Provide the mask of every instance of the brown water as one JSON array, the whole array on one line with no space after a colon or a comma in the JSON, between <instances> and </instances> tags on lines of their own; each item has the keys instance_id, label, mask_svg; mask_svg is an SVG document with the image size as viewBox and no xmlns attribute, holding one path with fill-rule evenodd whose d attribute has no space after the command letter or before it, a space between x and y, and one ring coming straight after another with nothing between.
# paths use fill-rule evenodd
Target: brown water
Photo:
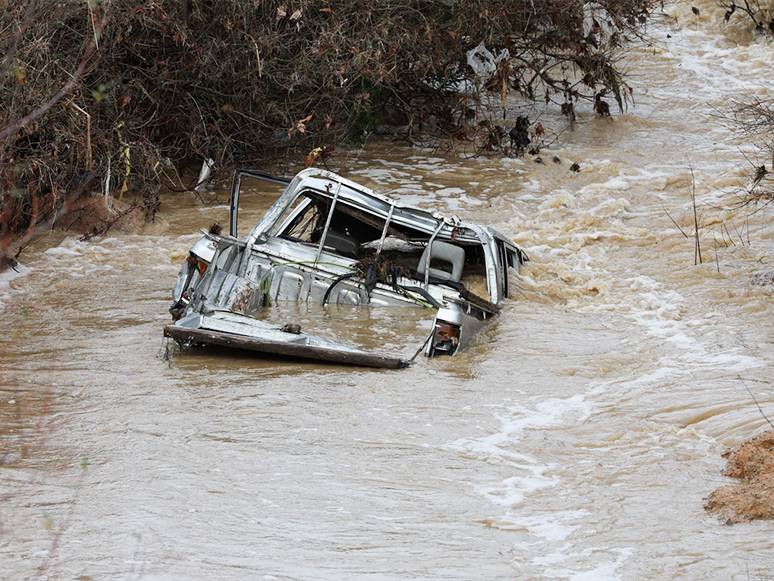
<instances>
[{"instance_id":1,"label":"brown water","mask_svg":"<svg viewBox=\"0 0 774 581\"><path fill-rule=\"evenodd\" d=\"M770 210L740 211L734 206L745 158L753 150L712 117L738 94L772 94L771 42L754 42L740 23L720 32L706 20L714 6L699 2L702 17L693 16L688 5L670 11L680 19L654 29L659 45L640 49L631 59L636 105L613 119L595 119L588 109L541 159L475 158L374 141L361 150L340 150L331 168L399 199L490 224L518 242L533 259L513 282L514 296L497 319L458 358L420 359L407 371L373 371L207 350L179 353L160 337L178 267L203 226L227 219L225 206L204 207L188 195L165 199L162 220L140 235L115 234L85 242L62 232L43 238L25 253L21 275L1 283L0 436L14 454L0 473L0 579L565 579L569 580L754 579L770 576L774 561L774 538L769 521L727 527L703 512L702 499L723 483L721 450L768 427L751 395L773 419L771 288L750 284L752 274L774 271ZM411 356L428 328L414 310L388 313L287 306L288 317ZM692 234L692 186L702 213L703 265L694 266L694 245L673 224ZM239 220L244 228L260 215L277 191L269 185ZM551 133L568 129L555 111L531 110ZM527 110L513 102L510 118ZM17 455L26 443L33 446L21 461Z\"/></svg>"}]
</instances>

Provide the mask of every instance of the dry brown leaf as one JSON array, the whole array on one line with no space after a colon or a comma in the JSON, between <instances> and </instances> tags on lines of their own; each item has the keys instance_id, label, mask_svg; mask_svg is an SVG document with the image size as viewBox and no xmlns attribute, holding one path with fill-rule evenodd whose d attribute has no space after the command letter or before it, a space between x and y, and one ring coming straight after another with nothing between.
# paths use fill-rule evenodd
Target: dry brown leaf
<instances>
[{"instance_id":1,"label":"dry brown leaf","mask_svg":"<svg viewBox=\"0 0 774 581\"><path fill-rule=\"evenodd\" d=\"M323 152L323 148L317 147L308 154L305 159L305 168L310 167L320 156Z\"/></svg>"}]
</instances>

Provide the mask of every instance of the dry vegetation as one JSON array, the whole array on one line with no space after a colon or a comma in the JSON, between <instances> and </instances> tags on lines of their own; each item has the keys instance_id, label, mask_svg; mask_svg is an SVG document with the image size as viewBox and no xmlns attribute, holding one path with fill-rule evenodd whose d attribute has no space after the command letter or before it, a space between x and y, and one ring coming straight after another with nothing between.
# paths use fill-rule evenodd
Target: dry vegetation
<instances>
[{"instance_id":1,"label":"dry vegetation","mask_svg":"<svg viewBox=\"0 0 774 581\"><path fill-rule=\"evenodd\" d=\"M719 0L718 5L726 9L724 16L724 20L727 24L734 14L740 14L751 22L757 30L766 31L770 33L774 33L774 7L769 0L730 0Z\"/></svg>"},{"instance_id":2,"label":"dry vegetation","mask_svg":"<svg viewBox=\"0 0 774 581\"><path fill-rule=\"evenodd\" d=\"M0 260L11 253L10 241L47 225L77 197L94 191L139 194L138 205L151 217L158 208L161 186L183 187L179 181L164 183L171 168L210 157L221 167L306 153L320 146L323 156L344 140L358 139L385 122L444 138L469 139L485 124L478 91L492 91L499 96L514 92L534 100L555 101L570 118L577 100L587 99L599 114L610 114L605 96L624 106L630 91L616 63L624 38L638 33L654 0L604 0L598 4L577 0L401 0L161 0L129 2L114 0L0 0L0 191L2 198ZM482 43L497 56L506 48L509 52L483 86L466 61L466 53Z\"/></svg>"},{"instance_id":3,"label":"dry vegetation","mask_svg":"<svg viewBox=\"0 0 774 581\"><path fill-rule=\"evenodd\" d=\"M733 103L731 113L722 116L724 121L736 128L751 143L758 149L757 159L750 159L750 183L742 198L742 204L747 205L769 204L774 198L774 152L774 101L767 99L756 99L752 97L744 101L738 100Z\"/></svg>"}]
</instances>

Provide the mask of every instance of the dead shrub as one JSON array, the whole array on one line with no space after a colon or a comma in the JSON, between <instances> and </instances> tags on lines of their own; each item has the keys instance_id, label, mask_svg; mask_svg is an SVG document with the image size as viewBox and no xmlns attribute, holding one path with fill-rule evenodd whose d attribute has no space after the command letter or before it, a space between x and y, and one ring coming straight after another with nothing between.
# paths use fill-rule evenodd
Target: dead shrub
<instances>
[{"instance_id":1,"label":"dead shrub","mask_svg":"<svg viewBox=\"0 0 774 581\"><path fill-rule=\"evenodd\" d=\"M481 90L505 97L510 92L567 106L585 98L603 115L610 111L602 96L611 95L622 109L632 93L617 64L624 38L639 33L654 0L482 0L404 1L350 0L162 0L131 2L103 0L0 1L0 112L0 182L3 218L0 253L8 253L9 239L44 223L70 199L95 191L133 194L151 216L158 208L158 193L162 185L179 189L196 185L168 179L168 168L211 157L221 170L258 160L273 160L364 137L386 121L441 138L470 139L490 113L481 109ZM467 62L467 52L482 43L495 55L509 54L488 75L476 77Z\"/></svg>"}]
</instances>

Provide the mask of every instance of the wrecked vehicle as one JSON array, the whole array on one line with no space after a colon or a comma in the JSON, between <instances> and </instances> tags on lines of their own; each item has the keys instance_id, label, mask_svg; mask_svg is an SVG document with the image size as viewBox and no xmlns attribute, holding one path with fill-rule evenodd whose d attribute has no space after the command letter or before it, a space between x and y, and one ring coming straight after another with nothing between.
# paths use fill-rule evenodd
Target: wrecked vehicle
<instances>
[{"instance_id":1,"label":"wrecked vehicle","mask_svg":"<svg viewBox=\"0 0 774 581\"><path fill-rule=\"evenodd\" d=\"M518 271L528 257L507 238L488 227L468 223L397 202L326 170L310 168L299 172L292 180L250 170L236 170L232 181L228 235L222 234L217 223L192 247L178 275L170 310L176 323L165 327L164 334L182 344L218 345L291 356L373 367L404 368L410 362L398 357L376 354L302 332L298 325L290 323L281 328L251 315L276 301L300 301L361 306L416 307L435 310L431 334L418 348L428 356L453 355L465 347L487 320L496 314L509 292L508 268ZM268 180L285 186L285 191L244 239L238 239L239 199L244 179Z\"/></svg>"}]
</instances>

